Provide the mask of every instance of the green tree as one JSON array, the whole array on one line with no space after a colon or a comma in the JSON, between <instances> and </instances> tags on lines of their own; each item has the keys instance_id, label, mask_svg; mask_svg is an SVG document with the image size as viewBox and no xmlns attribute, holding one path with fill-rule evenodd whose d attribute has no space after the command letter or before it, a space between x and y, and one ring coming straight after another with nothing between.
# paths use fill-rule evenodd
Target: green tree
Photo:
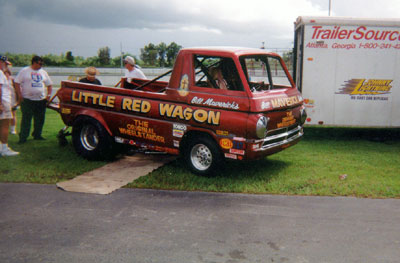
<instances>
[{"instance_id":1,"label":"green tree","mask_svg":"<svg viewBox=\"0 0 400 263\"><path fill-rule=\"evenodd\" d=\"M159 66L161 67L165 67L166 65L166 57L167 45L163 42L162 42L158 45L157 46L158 56Z\"/></svg>"},{"instance_id":2,"label":"green tree","mask_svg":"<svg viewBox=\"0 0 400 263\"><path fill-rule=\"evenodd\" d=\"M42 58L45 65L46 66L60 66L61 61L62 61L61 57L53 54L45 54L47 55L43 55Z\"/></svg>"},{"instance_id":3,"label":"green tree","mask_svg":"<svg viewBox=\"0 0 400 263\"><path fill-rule=\"evenodd\" d=\"M141 53L140 57L146 65L152 66L156 66L157 59L158 53L157 47L152 43L150 43L147 45L142 49L141 48Z\"/></svg>"},{"instance_id":4,"label":"green tree","mask_svg":"<svg viewBox=\"0 0 400 263\"><path fill-rule=\"evenodd\" d=\"M66 56L66 60L70 61L71 62L75 61L74 60L74 56L72 55L72 51L67 51Z\"/></svg>"},{"instance_id":5,"label":"green tree","mask_svg":"<svg viewBox=\"0 0 400 263\"><path fill-rule=\"evenodd\" d=\"M81 65L82 66L86 67L87 66L94 66L96 67L101 66L99 59L99 57L97 56L92 56L94 57L89 57L85 59Z\"/></svg>"},{"instance_id":6,"label":"green tree","mask_svg":"<svg viewBox=\"0 0 400 263\"><path fill-rule=\"evenodd\" d=\"M174 63L179 51L179 50L183 47L174 42L171 42L167 47L166 53L167 59L167 65L171 67Z\"/></svg>"},{"instance_id":7,"label":"green tree","mask_svg":"<svg viewBox=\"0 0 400 263\"><path fill-rule=\"evenodd\" d=\"M98 51L98 56L99 64L102 66L106 66L110 65L111 58L110 57L110 48L106 46L107 47L100 48Z\"/></svg>"},{"instance_id":8,"label":"green tree","mask_svg":"<svg viewBox=\"0 0 400 263\"><path fill-rule=\"evenodd\" d=\"M14 65L12 66L17 66L21 67L30 65L33 55L31 54L14 54L7 52L4 55L8 57L8 60Z\"/></svg>"}]
</instances>

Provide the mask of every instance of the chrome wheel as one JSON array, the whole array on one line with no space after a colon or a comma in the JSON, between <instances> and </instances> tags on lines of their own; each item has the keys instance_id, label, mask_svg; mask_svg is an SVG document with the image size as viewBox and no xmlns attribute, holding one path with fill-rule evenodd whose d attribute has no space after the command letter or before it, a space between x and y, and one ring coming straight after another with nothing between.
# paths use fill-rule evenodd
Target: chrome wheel
<instances>
[{"instance_id":1,"label":"chrome wheel","mask_svg":"<svg viewBox=\"0 0 400 263\"><path fill-rule=\"evenodd\" d=\"M80 138L82 145L86 150L91 151L95 150L97 147L99 143L99 136L96 128L92 125L85 125L82 129L80 134Z\"/></svg>"},{"instance_id":2,"label":"chrome wheel","mask_svg":"<svg viewBox=\"0 0 400 263\"><path fill-rule=\"evenodd\" d=\"M190 158L192 163L195 168L201 171L207 170L211 165L213 160L212 159L213 157L211 151L206 145L202 144L197 144L195 145L194 145L190 153Z\"/></svg>"}]
</instances>

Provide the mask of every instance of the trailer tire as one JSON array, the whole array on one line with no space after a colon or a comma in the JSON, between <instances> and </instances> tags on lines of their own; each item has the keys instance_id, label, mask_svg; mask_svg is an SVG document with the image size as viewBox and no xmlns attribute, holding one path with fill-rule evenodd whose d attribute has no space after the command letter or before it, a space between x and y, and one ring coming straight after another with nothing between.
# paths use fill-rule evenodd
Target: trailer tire
<instances>
[{"instance_id":1,"label":"trailer tire","mask_svg":"<svg viewBox=\"0 0 400 263\"><path fill-rule=\"evenodd\" d=\"M220 151L218 147L215 142L211 138L204 136L200 136L189 139L184 156L185 161L189 169L194 173L198 175L205 176L211 176L216 174L224 160Z\"/></svg>"},{"instance_id":2,"label":"trailer tire","mask_svg":"<svg viewBox=\"0 0 400 263\"><path fill-rule=\"evenodd\" d=\"M112 159L115 155L113 148L114 143L111 137L103 126L96 120L92 118L88 117L81 117L74 122L72 133L72 139L75 151L80 155L85 158L91 160L107 160Z\"/></svg>"}]
</instances>

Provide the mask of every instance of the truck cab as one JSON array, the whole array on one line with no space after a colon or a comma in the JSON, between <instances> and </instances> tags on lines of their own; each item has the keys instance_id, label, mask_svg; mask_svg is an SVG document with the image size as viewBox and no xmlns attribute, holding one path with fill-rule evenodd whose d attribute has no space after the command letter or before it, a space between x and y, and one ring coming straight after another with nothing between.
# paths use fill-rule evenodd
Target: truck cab
<instances>
[{"instance_id":1,"label":"truck cab","mask_svg":"<svg viewBox=\"0 0 400 263\"><path fill-rule=\"evenodd\" d=\"M244 160L258 159L280 151L298 142L303 134L303 127L306 117L302 99L283 61L279 55L258 49L223 47L183 48L178 55L169 81L134 79L122 79L120 88L100 86L68 81L62 81L62 87L57 94L60 102L59 111L65 124L73 127L72 135L74 147L78 153L89 159L102 157L115 154L115 144L122 143L146 149L182 155L192 172L203 175L212 173L223 164L225 159Z\"/></svg>"}]
</instances>

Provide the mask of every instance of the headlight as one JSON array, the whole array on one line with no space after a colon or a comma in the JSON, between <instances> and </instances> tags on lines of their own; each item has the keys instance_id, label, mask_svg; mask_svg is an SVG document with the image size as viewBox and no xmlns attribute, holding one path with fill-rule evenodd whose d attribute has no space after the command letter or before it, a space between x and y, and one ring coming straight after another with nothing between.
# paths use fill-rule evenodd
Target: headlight
<instances>
[{"instance_id":1,"label":"headlight","mask_svg":"<svg viewBox=\"0 0 400 263\"><path fill-rule=\"evenodd\" d=\"M304 108L303 108L301 110L301 122L302 126L306 121L307 117L306 109Z\"/></svg>"},{"instance_id":2,"label":"headlight","mask_svg":"<svg viewBox=\"0 0 400 263\"><path fill-rule=\"evenodd\" d=\"M261 116L258 120L256 126L256 134L260 139L265 138L267 134L267 132L268 120L270 119L264 116Z\"/></svg>"}]
</instances>

